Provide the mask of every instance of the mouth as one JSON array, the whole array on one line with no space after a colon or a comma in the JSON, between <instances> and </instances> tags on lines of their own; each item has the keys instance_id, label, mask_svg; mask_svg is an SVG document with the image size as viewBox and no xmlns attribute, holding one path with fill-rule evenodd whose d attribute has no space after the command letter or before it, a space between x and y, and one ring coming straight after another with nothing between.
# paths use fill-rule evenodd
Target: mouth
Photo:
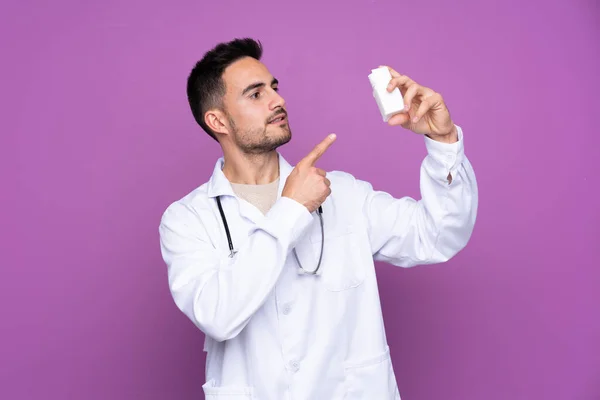
<instances>
[{"instance_id":1,"label":"mouth","mask_svg":"<svg viewBox=\"0 0 600 400\"><path fill-rule=\"evenodd\" d=\"M284 123L287 119L287 115L282 113L282 114L277 115L276 117L268 121L268 124L277 124Z\"/></svg>"}]
</instances>

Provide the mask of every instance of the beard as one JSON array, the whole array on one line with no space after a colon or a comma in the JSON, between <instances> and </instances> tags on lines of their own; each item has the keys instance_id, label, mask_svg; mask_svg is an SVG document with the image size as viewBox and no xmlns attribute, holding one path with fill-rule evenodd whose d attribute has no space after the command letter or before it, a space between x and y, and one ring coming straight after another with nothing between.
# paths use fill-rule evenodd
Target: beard
<instances>
[{"instance_id":1,"label":"beard","mask_svg":"<svg viewBox=\"0 0 600 400\"><path fill-rule=\"evenodd\" d=\"M234 121L230 118L229 121L234 132L233 136L236 144L243 153L253 155L257 155L271 152L283 145L287 144L291 139L291 129L287 119L285 123L277 125L267 124L263 127L247 128L243 129L236 126Z\"/></svg>"}]
</instances>

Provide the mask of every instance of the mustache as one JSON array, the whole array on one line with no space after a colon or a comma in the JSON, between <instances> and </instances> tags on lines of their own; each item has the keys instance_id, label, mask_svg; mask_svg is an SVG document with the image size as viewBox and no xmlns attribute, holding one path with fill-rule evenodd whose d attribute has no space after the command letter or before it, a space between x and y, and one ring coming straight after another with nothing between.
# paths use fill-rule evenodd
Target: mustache
<instances>
[{"instance_id":1,"label":"mustache","mask_svg":"<svg viewBox=\"0 0 600 400\"><path fill-rule=\"evenodd\" d=\"M272 115L269 119L268 117L267 123L268 123L281 116L287 116L287 114L286 110L282 109L281 110Z\"/></svg>"}]
</instances>

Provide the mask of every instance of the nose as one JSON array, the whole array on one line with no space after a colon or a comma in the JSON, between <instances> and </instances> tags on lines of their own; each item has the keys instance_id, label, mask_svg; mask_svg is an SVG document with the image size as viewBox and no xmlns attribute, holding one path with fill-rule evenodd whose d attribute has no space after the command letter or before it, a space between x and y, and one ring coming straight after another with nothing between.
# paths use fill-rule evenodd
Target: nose
<instances>
[{"instance_id":1,"label":"nose","mask_svg":"<svg viewBox=\"0 0 600 400\"><path fill-rule=\"evenodd\" d=\"M284 108L285 106L285 101L284 99L277 91L273 90L273 94L272 99L270 103L270 109L273 110L277 108Z\"/></svg>"}]
</instances>

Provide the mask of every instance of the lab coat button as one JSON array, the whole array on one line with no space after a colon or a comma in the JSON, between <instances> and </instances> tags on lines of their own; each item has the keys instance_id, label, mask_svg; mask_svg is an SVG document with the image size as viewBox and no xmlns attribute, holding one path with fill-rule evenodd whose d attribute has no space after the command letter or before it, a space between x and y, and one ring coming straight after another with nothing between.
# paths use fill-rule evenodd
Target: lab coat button
<instances>
[{"instance_id":1,"label":"lab coat button","mask_svg":"<svg viewBox=\"0 0 600 400\"><path fill-rule=\"evenodd\" d=\"M291 306L288 304L286 304L283 309L283 313L284 315L288 315L291 311Z\"/></svg>"},{"instance_id":2,"label":"lab coat button","mask_svg":"<svg viewBox=\"0 0 600 400\"><path fill-rule=\"evenodd\" d=\"M298 371L299 369L299 363L296 361L294 360L289 363L290 369L292 369L294 371Z\"/></svg>"}]
</instances>

